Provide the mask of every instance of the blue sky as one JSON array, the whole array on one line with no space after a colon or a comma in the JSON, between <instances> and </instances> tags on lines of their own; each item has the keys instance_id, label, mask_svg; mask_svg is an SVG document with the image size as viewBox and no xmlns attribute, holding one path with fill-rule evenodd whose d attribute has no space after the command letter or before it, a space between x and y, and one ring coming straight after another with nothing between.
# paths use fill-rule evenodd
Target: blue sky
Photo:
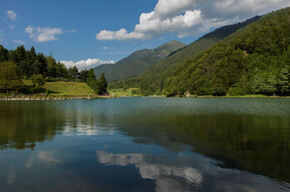
<instances>
[{"instance_id":1,"label":"blue sky","mask_svg":"<svg viewBox=\"0 0 290 192\"><path fill-rule=\"evenodd\" d=\"M27 49L33 46L40 52L48 55L52 52L53 56L59 61L63 61L67 66L77 65L79 68L95 66L105 62L115 62L127 56L137 50L147 48L155 48L163 44L172 40L177 40L188 44L192 42L202 35L218 27L247 19L253 16L262 14L285 7L290 5L287 0L257 0L253 1L249 0L217 0L213 1L209 0L108 0L104 1L98 0L51 0L47 1L43 0L1 0L0 13L0 44L9 49L15 49L19 44L23 44Z\"/></svg>"}]
</instances>

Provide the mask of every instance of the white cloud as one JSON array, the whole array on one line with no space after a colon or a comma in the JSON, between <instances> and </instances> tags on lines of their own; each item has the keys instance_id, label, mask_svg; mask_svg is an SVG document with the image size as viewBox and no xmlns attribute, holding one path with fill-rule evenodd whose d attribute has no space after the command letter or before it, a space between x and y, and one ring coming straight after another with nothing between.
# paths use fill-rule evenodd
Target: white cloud
<instances>
[{"instance_id":1,"label":"white cloud","mask_svg":"<svg viewBox=\"0 0 290 192\"><path fill-rule=\"evenodd\" d=\"M16 44L23 45L25 42L21 40L14 40L12 41Z\"/></svg>"},{"instance_id":2,"label":"white cloud","mask_svg":"<svg viewBox=\"0 0 290 192\"><path fill-rule=\"evenodd\" d=\"M175 33L180 38L187 36L197 36L209 31L210 29L219 27L228 24L244 20L254 16L259 15L281 8L285 7L290 5L289 0L242 0L244 1L236 0L214 0L216 1L208 0L159 0L152 12L148 13L143 13L140 15L139 24L136 25L134 30L130 32L123 28L117 31L102 30L96 35L96 39L101 40L120 40L143 39L150 39L168 33Z\"/></svg>"},{"instance_id":3,"label":"white cloud","mask_svg":"<svg viewBox=\"0 0 290 192\"><path fill-rule=\"evenodd\" d=\"M29 26L27 28L26 26L25 32L28 33L33 40L39 42L41 42L54 41L59 39L55 36L65 33L75 32L75 30L64 30L61 28L49 28L51 27L42 28L40 27L36 28Z\"/></svg>"},{"instance_id":4,"label":"white cloud","mask_svg":"<svg viewBox=\"0 0 290 192\"><path fill-rule=\"evenodd\" d=\"M10 10L9 9L6 13L7 17L11 19L12 20L16 20L17 15L14 11Z\"/></svg>"},{"instance_id":5,"label":"white cloud","mask_svg":"<svg viewBox=\"0 0 290 192\"><path fill-rule=\"evenodd\" d=\"M81 70L84 69L88 69L96 67L103 64L114 64L115 62L111 60L106 61L98 59L93 58L93 59L90 58L86 60L81 60L77 62L71 61L64 61L66 60L60 61L62 63L68 68L76 66L77 68Z\"/></svg>"}]
</instances>

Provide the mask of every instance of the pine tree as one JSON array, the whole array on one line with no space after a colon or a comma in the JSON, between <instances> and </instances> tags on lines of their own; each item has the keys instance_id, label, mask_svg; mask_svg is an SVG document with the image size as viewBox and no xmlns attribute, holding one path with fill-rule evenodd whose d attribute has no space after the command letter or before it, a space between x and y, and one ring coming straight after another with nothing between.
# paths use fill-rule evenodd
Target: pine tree
<instances>
[{"instance_id":1,"label":"pine tree","mask_svg":"<svg viewBox=\"0 0 290 192\"><path fill-rule=\"evenodd\" d=\"M9 60L9 51L1 45L0 46L0 62L7 61Z\"/></svg>"},{"instance_id":2,"label":"pine tree","mask_svg":"<svg viewBox=\"0 0 290 192\"><path fill-rule=\"evenodd\" d=\"M86 82L88 78L88 73L89 71L85 69L81 71L79 77L80 80L84 82Z\"/></svg>"},{"instance_id":3,"label":"pine tree","mask_svg":"<svg viewBox=\"0 0 290 192\"><path fill-rule=\"evenodd\" d=\"M99 80L99 94L104 95L102 94L107 94L108 92L107 93L107 88L108 84L104 73L102 73Z\"/></svg>"},{"instance_id":4,"label":"pine tree","mask_svg":"<svg viewBox=\"0 0 290 192\"><path fill-rule=\"evenodd\" d=\"M50 56L46 58L47 62L47 66L48 76L51 77L57 77L56 67L56 63L55 59Z\"/></svg>"}]
</instances>

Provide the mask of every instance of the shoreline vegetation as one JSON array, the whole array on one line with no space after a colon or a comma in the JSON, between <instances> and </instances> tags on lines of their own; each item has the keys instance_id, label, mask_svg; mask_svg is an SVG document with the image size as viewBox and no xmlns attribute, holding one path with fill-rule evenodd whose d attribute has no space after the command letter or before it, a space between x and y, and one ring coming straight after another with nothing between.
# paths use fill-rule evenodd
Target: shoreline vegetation
<instances>
[{"instance_id":1,"label":"shoreline vegetation","mask_svg":"<svg viewBox=\"0 0 290 192\"><path fill-rule=\"evenodd\" d=\"M33 101L50 100L72 100L89 99L101 99L112 98L112 97L108 95L109 96L91 95L84 95L74 96L70 95L56 96L50 96L32 95L21 95L19 96L0 96L0 101Z\"/></svg>"},{"instance_id":2,"label":"shoreline vegetation","mask_svg":"<svg viewBox=\"0 0 290 192\"><path fill-rule=\"evenodd\" d=\"M102 95L96 94L86 83L82 82L77 82L67 81L69 82L61 81L56 82L47 82L40 88L44 90L50 90L48 91L43 91L43 93L28 94L18 93L4 93L0 94L0 101L30 101L53 100L70 100L93 99L105 99L112 98L135 97L148 97L152 98L161 97L166 97L166 95L159 94L159 95L155 94L153 95L145 96L141 94L140 88L134 87L136 88L122 89L109 89L106 94ZM194 95L187 93L188 94L177 95L172 98L212 98L210 97L217 98L215 97L224 98L290 98L289 96L270 96L259 94L253 94L233 96L229 94L225 96L201 95ZM23 80L25 86L32 86L32 81L28 80Z\"/></svg>"},{"instance_id":3,"label":"shoreline vegetation","mask_svg":"<svg viewBox=\"0 0 290 192\"><path fill-rule=\"evenodd\" d=\"M31 94L3 94L5 93L0 94L0 101L30 101L59 100L71 100L94 99L106 99L113 98L136 97L150 97L148 98L167 97L164 95L153 95L145 96L140 94L140 88L120 89L113 89L108 91L106 95L102 95L94 94L90 87L88 87L85 83L77 82L47 82L43 87L50 90L51 94L47 95L45 93ZM197 95L185 94L183 95L177 95L171 98L290 98L289 96L271 96L259 94L243 95L234 96L230 95L223 96L203 95ZM25 81L24 81L26 85L30 85L32 83L26 79Z\"/></svg>"},{"instance_id":4,"label":"shoreline vegetation","mask_svg":"<svg viewBox=\"0 0 290 192\"><path fill-rule=\"evenodd\" d=\"M54 100L58 101L59 100L82 100L87 99L85 100L98 99L102 99L119 98L134 97L138 97L161 98L166 98L166 96L164 95L152 95L148 96L124 95L120 96L108 95L57 95L50 96L40 95L20 95L16 96L10 95L0 95L0 101L37 101ZM234 96L223 96L203 95L199 96L195 95L191 95L189 96L183 96L167 97L170 98L273 98L271 99L280 98L285 98L289 99L290 97L290 96L276 96L258 95L254 95Z\"/></svg>"}]
</instances>

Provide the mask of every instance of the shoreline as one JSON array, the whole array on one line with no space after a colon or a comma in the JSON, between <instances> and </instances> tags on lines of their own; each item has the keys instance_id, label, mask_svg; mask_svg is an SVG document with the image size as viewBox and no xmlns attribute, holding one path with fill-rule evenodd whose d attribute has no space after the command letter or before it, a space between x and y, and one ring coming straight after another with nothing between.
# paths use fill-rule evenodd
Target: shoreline
<instances>
[{"instance_id":1,"label":"shoreline","mask_svg":"<svg viewBox=\"0 0 290 192\"><path fill-rule=\"evenodd\" d=\"M5 96L0 96L0 101L36 101L55 100L81 100L100 99L119 98L139 97L158 98L168 98L165 96L123 96L113 97L112 95L100 96L102 95L87 96L81 95L75 96L67 95L55 96L57 95L53 96ZM176 96L174 97L167 97L170 98L274 98L272 99L279 98L290 98L290 96L273 96L259 95L255 95L235 96L214 96L210 95L200 96L195 96L191 95L190 97L180 97Z\"/></svg>"},{"instance_id":2,"label":"shoreline","mask_svg":"<svg viewBox=\"0 0 290 192\"><path fill-rule=\"evenodd\" d=\"M54 100L76 100L87 99L85 100L94 99L104 99L113 98L110 96L103 96L99 95L91 96L74 96L65 95L61 96L16 96L18 97L12 96L4 96L0 97L0 101L37 101Z\"/></svg>"}]
</instances>

